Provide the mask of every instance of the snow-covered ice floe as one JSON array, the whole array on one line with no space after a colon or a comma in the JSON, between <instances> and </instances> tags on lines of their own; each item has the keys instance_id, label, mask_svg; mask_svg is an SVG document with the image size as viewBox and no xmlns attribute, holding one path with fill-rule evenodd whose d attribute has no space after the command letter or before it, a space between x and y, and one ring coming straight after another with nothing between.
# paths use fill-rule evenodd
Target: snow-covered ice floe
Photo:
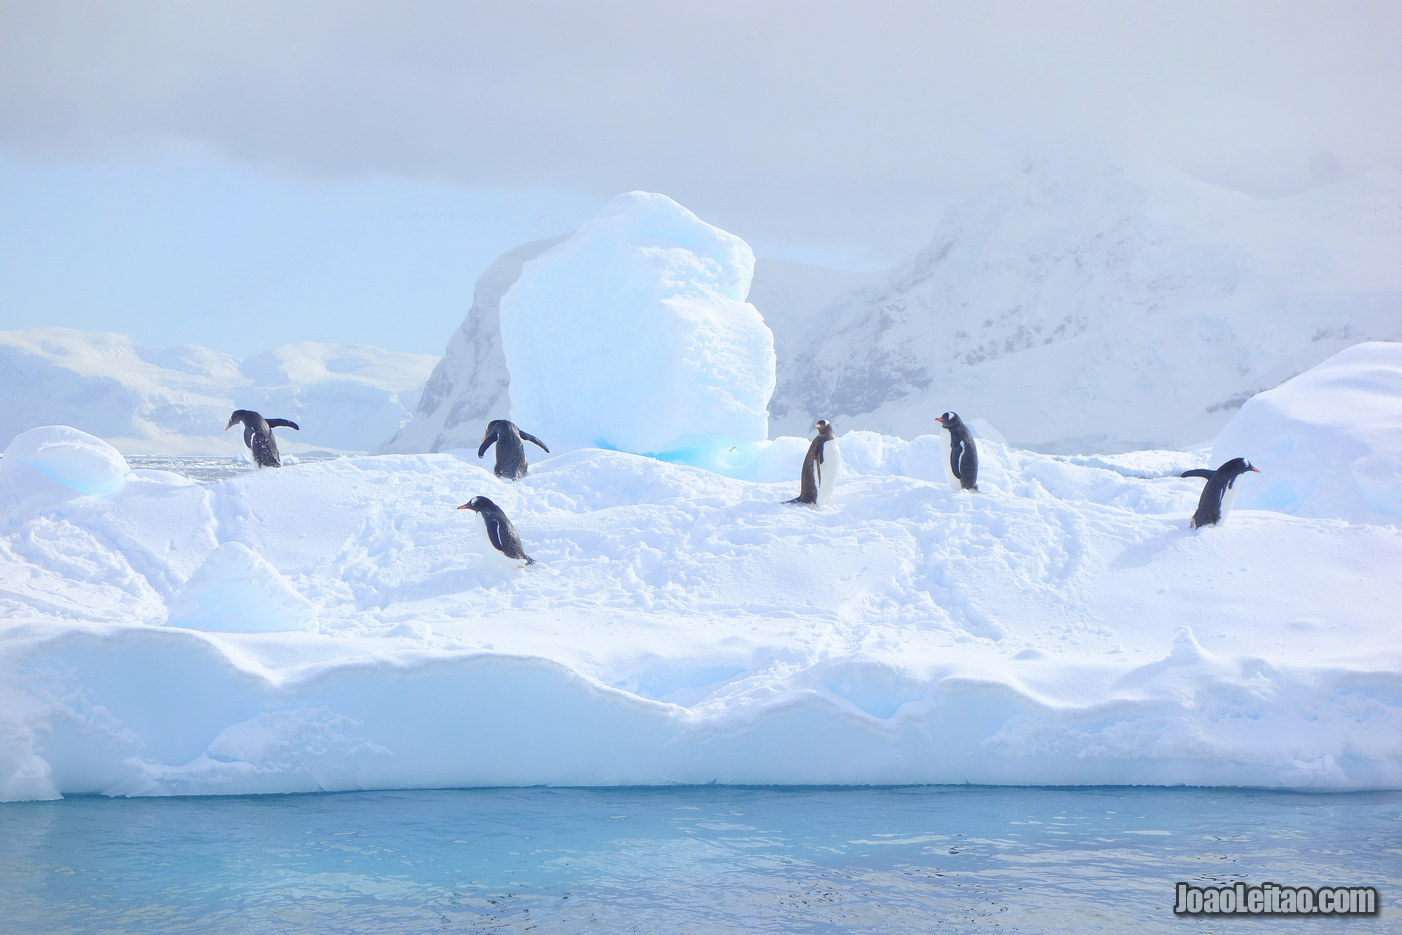
<instances>
[{"instance_id":1,"label":"snow-covered ice floe","mask_svg":"<svg viewBox=\"0 0 1402 935\"><path fill-rule=\"evenodd\" d=\"M334 459L196 485L164 471L131 471L105 442L60 426L17 437L0 464L0 798L241 793L516 784L823 783L1231 784L1327 789L1402 788L1401 529L1369 511L1318 518L1239 506L1220 528L1186 528L1203 482L1175 476L1204 455L1165 451L1087 458L1043 456L981 437L980 494L954 493L944 484L935 435L906 440L838 427L846 463L833 505L819 510L791 508L805 438L744 445L711 469L614 451L581 448L541 460L522 482L502 482L469 451ZM539 564L519 572L487 555L476 515L454 508L479 493L501 504ZM1316 461L1281 462L1243 484L1310 483L1332 482Z\"/></svg>"}]
</instances>

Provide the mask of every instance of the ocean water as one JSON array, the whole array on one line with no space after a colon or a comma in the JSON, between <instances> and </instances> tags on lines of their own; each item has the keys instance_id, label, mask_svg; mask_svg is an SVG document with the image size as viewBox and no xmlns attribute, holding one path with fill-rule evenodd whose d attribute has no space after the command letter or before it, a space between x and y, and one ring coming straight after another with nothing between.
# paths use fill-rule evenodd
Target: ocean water
<instances>
[{"instance_id":1,"label":"ocean water","mask_svg":"<svg viewBox=\"0 0 1402 935\"><path fill-rule=\"evenodd\" d=\"M212 483L260 469L250 459L229 457L183 456L166 456L150 455L145 456L126 456L127 464L134 469L162 470L180 474L198 483ZM312 454L294 456L283 453L284 466L334 459L339 456L327 454Z\"/></svg>"},{"instance_id":2,"label":"ocean water","mask_svg":"<svg viewBox=\"0 0 1402 935\"><path fill-rule=\"evenodd\" d=\"M123 800L95 798L0 805L0 931L8 933L387 933L391 932L808 933L1038 932L1042 933L1265 932L1390 932L1402 923L1402 793L1317 794L1221 789L920 787L848 788L706 787L593 789L535 788ZM1383 898L1379 916L1344 918L1178 918L1172 912L1177 880L1200 885L1257 884L1374 886Z\"/></svg>"}]
</instances>

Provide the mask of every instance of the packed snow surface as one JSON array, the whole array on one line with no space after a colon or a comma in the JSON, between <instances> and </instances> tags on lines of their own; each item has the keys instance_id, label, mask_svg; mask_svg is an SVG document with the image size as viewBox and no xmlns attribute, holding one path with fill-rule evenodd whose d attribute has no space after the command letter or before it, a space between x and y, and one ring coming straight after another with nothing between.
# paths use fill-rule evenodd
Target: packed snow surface
<instances>
[{"instance_id":1,"label":"packed snow surface","mask_svg":"<svg viewBox=\"0 0 1402 935\"><path fill-rule=\"evenodd\" d=\"M0 514L0 798L29 799L74 794L208 794L512 784L817 783L1236 784L1334 789L1402 786L1401 528L1347 507L1327 519L1245 507L1247 492L1221 527L1186 528L1203 482L1175 476L1204 462L1203 452L1148 451L1114 456L1058 457L1017 449L980 432L980 494L948 489L933 434L909 441L837 426L845 465L831 506L790 506L807 440L796 436L738 446L700 466L587 448L543 458L521 482L501 482L471 452L343 457L197 485L161 471L132 471L106 495L38 496L73 435L56 426L26 440L25 474L3 459L9 495ZM454 508L479 493L501 504L539 565L517 571L487 553L478 516ZM77 470L78 477L118 477L118 466ZM1338 408L1339 421L1370 425L1369 415ZM1269 490L1271 469L1240 482Z\"/></svg>"},{"instance_id":2,"label":"packed snow surface","mask_svg":"<svg viewBox=\"0 0 1402 935\"><path fill-rule=\"evenodd\" d=\"M767 407L775 382L774 338L755 307L746 303L754 268L754 255L744 240L707 224L666 196L633 191L613 199L599 215L566 240L524 263L520 275L500 299L501 343L510 380L510 419L557 450L591 446L662 455L767 439Z\"/></svg>"}]
</instances>

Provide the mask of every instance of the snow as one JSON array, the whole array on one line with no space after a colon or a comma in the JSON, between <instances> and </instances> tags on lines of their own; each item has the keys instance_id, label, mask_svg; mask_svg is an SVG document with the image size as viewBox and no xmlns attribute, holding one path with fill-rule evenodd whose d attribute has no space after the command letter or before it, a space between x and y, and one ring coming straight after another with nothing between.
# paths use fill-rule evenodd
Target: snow
<instances>
[{"instance_id":1,"label":"snow","mask_svg":"<svg viewBox=\"0 0 1402 935\"><path fill-rule=\"evenodd\" d=\"M316 608L263 558L240 542L226 542L216 547L173 598L166 625L209 631L238 632L275 632L316 629Z\"/></svg>"},{"instance_id":2,"label":"snow","mask_svg":"<svg viewBox=\"0 0 1402 935\"><path fill-rule=\"evenodd\" d=\"M436 360L430 356L391 352L360 346L309 342L282 345L243 361L207 348L182 347L151 351L120 335L46 328L0 332L0 395L7 401L0 413L0 445L32 427L67 423L104 439L126 454L245 455L241 440L222 431L232 410L243 408L298 422L303 431L278 439L285 452L368 452L409 420L408 405L416 399Z\"/></svg>"},{"instance_id":3,"label":"snow","mask_svg":"<svg viewBox=\"0 0 1402 935\"><path fill-rule=\"evenodd\" d=\"M510 380L501 346L500 307L501 297L519 279L524 264L565 239L561 237L529 243L507 252L490 265L476 283L473 302L462 325L453 333L443 355L431 373L412 418L378 449L387 452L436 452L457 448L477 447L486 423L511 411Z\"/></svg>"},{"instance_id":4,"label":"snow","mask_svg":"<svg viewBox=\"0 0 1402 935\"><path fill-rule=\"evenodd\" d=\"M125 483L129 469L125 460L117 450L100 439L67 426L53 426L33 429L15 436L10 442L0 462L0 476L15 489L24 489L29 472L35 472L75 494L109 496L119 491Z\"/></svg>"},{"instance_id":5,"label":"snow","mask_svg":"<svg viewBox=\"0 0 1402 935\"><path fill-rule=\"evenodd\" d=\"M1017 445L1062 453L1206 445L1245 401L1360 341L1402 339L1402 173L1387 169L1286 199L1257 199L1202 183L1174 171L1030 159L1023 173L944 211L927 246L876 283L860 283L844 295L760 292L751 298L775 330L781 353L770 428L777 433L799 432L817 416L909 438L933 430L931 414L953 409L967 419L985 417ZM789 329L789 322L822 322L824 327ZM771 315L769 302L778 301L783 313Z\"/></svg>"},{"instance_id":6,"label":"snow","mask_svg":"<svg viewBox=\"0 0 1402 935\"><path fill-rule=\"evenodd\" d=\"M1302 516L1345 519L1353 522L1398 523L1402 516L1402 343L1364 342L1347 349L1305 373L1250 399L1220 433L1212 453L1214 463L1238 456L1246 457L1264 473L1240 492L1235 506L1279 511Z\"/></svg>"},{"instance_id":7,"label":"snow","mask_svg":"<svg viewBox=\"0 0 1402 935\"><path fill-rule=\"evenodd\" d=\"M1402 646L1395 633L1402 597L1402 529L1394 515L1341 511L1322 517L1249 505L1275 474L1302 478L1319 466L1262 465L1221 527L1186 529L1202 483L1176 474L1204 463L1203 451L1159 450L1067 457L1010 446L980 427L980 494L954 493L945 485L936 434L904 439L835 423L845 462L833 503L822 511L790 507L807 438L752 441L710 457L710 468L586 447L541 458L521 482L499 481L472 451L344 457L193 485L160 471L131 472L105 495L37 496L52 480L7 454L0 531L0 798L247 793L515 784L817 783L1214 784L1323 789L1402 788ZM1363 346L1281 388L1281 399L1306 398L1333 417L1330 432L1393 448L1383 428L1399 404L1393 347ZM455 508L475 494L492 497L512 519L537 566L508 569L485 547L478 517ZM94 454L100 443L55 427L24 443L35 451L60 441ZM80 479L118 477L119 460L75 472ZM1244 407L1240 419L1264 432L1267 419Z\"/></svg>"},{"instance_id":8,"label":"snow","mask_svg":"<svg viewBox=\"0 0 1402 935\"><path fill-rule=\"evenodd\" d=\"M719 448L768 438L767 406L775 385L774 337L755 308L747 303L755 257L744 240L707 224L666 196L632 191L617 197L574 235L524 264L519 278L502 297L499 308L502 347L510 377L510 419L557 450L593 446L655 455Z\"/></svg>"}]
</instances>

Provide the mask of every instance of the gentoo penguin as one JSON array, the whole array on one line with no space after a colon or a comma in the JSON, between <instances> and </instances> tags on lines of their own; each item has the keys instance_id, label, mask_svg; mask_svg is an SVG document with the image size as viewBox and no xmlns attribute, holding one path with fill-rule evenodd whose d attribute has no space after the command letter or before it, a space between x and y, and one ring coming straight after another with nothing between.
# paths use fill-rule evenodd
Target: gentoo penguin
<instances>
[{"instance_id":1,"label":"gentoo penguin","mask_svg":"<svg viewBox=\"0 0 1402 935\"><path fill-rule=\"evenodd\" d=\"M977 492L978 457L973 437L969 429L956 413L947 411L937 418L948 433L940 437L945 473L951 488L957 491L963 489Z\"/></svg>"},{"instance_id":2,"label":"gentoo penguin","mask_svg":"<svg viewBox=\"0 0 1402 935\"><path fill-rule=\"evenodd\" d=\"M495 442L496 446L494 472L499 478L514 480L526 476L528 469L523 440L528 440L549 453L548 447L536 437L520 430L514 423L504 419L490 421L479 447L479 458L483 457L485 450Z\"/></svg>"},{"instance_id":3,"label":"gentoo penguin","mask_svg":"<svg viewBox=\"0 0 1402 935\"><path fill-rule=\"evenodd\" d=\"M523 560L525 565L534 564L534 560L526 554L521 540L514 526L498 505L485 496L475 496L457 509L471 509L481 516L489 542L493 548L507 558L519 562Z\"/></svg>"},{"instance_id":4,"label":"gentoo penguin","mask_svg":"<svg viewBox=\"0 0 1402 935\"><path fill-rule=\"evenodd\" d=\"M785 502L822 506L830 501L840 467L840 453L831 424L825 420L818 420L814 426L818 433L810 443L801 470L801 491L799 497Z\"/></svg>"},{"instance_id":5,"label":"gentoo penguin","mask_svg":"<svg viewBox=\"0 0 1402 935\"><path fill-rule=\"evenodd\" d=\"M286 419L264 419L257 411L237 410L232 413L224 431L241 421L244 426L244 442L250 450L258 467L281 467L280 454L271 430L275 427L288 427L299 431L299 425Z\"/></svg>"},{"instance_id":6,"label":"gentoo penguin","mask_svg":"<svg viewBox=\"0 0 1402 935\"><path fill-rule=\"evenodd\" d=\"M1219 523L1224 520L1231 507L1237 493L1234 484L1241 474L1260 471L1243 458L1238 457L1225 462L1215 470L1205 469L1195 469L1184 472L1179 476L1207 478L1207 483L1201 495L1195 512L1189 523L1190 529Z\"/></svg>"}]
</instances>

